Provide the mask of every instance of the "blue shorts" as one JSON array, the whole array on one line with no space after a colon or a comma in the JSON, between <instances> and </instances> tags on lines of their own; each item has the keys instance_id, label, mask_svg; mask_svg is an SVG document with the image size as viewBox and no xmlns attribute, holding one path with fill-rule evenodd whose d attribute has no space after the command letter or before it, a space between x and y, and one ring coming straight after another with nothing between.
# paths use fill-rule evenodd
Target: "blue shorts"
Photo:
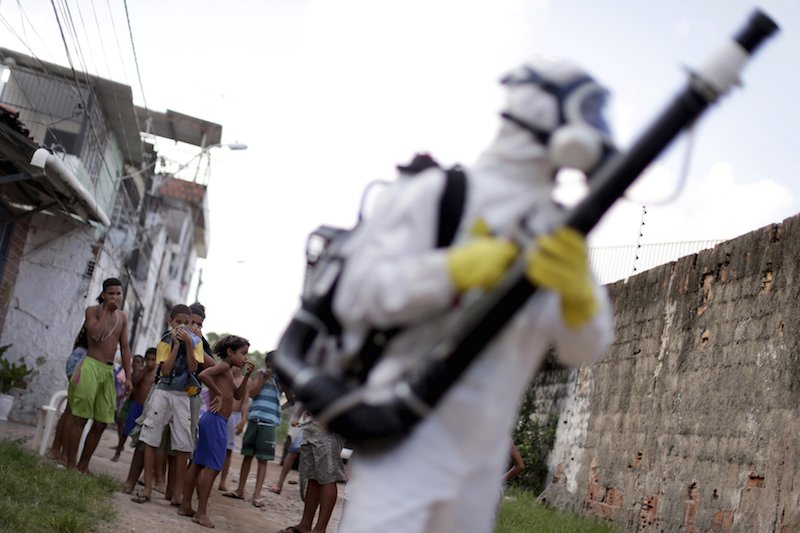
<instances>
[{"instance_id":1,"label":"blue shorts","mask_svg":"<svg viewBox=\"0 0 800 533\"><path fill-rule=\"evenodd\" d=\"M218 472L222 470L226 455L227 433L227 419L219 414L208 411L201 418L199 424L199 434L197 444L192 461L199 466L205 467Z\"/></svg>"},{"instance_id":2,"label":"blue shorts","mask_svg":"<svg viewBox=\"0 0 800 533\"><path fill-rule=\"evenodd\" d=\"M136 425L136 421L141 415L143 411L143 405L131 399L129 403L128 412L123 429L123 435L127 437Z\"/></svg>"}]
</instances>

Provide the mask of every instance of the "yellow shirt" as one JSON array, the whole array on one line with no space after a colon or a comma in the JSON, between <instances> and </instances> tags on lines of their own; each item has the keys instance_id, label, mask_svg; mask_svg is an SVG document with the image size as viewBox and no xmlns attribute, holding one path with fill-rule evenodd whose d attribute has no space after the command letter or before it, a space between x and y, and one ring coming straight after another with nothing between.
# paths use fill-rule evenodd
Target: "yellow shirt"
<instances>
[{"instance_id":1,"label":"yellow shirt","mask_svg":"<svg viewBox=\"0 0 800 533\"><path fill-rule=\"evenodd\" d=\"M164 334L157 346L156 359L156 365L163 363L168 359L171 354L172 329ZM204 363L204 355L202 339L198 344L193 347L194 357L198 363Z\"/></svg>"}]
</instances>

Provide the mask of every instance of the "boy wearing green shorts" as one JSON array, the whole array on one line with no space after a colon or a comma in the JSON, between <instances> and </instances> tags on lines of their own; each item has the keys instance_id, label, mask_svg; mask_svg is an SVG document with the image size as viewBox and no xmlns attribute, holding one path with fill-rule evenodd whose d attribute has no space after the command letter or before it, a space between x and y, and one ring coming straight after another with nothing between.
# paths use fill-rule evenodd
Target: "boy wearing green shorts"
<instances>
[{"instance_id":1,"label":"boy wearing green shorts","mask_svg":"<svg viewBox=\"0 0 800 533\"><path fill-rule=\"evenodd\" d=\"M116 403L116 391L113 365L116 352L119 346L126 378L125 387L128 394L132 389L131 355L128 340L127 316L120 309L123 302L122 282L115 278L109 278L103 281L103 291L98 298L100 304L86 309L85 322L88 340L87 354L82 363L75 371L70 379L68 387L68 402L74 421L68 429L67 467L87 473L89 462L107 425L114 422ZM85 423L90 419L94 421L86 440L80 460L76 456Z\"/></svg>"}]
</instances>

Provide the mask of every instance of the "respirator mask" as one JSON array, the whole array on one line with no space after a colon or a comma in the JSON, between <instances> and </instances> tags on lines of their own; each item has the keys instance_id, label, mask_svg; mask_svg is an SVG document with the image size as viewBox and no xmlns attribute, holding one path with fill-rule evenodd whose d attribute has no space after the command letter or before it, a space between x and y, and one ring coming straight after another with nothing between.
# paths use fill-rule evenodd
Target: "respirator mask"
<instances>
[{"instance_id":1,"label":"respirator mask","mask_svg":"<svg viewBox=\"0 0 800 533\"><path fill-rule=\"evenodd\" d=\"M530 63L516 69L502 78L501 82L508 90L507 108L500 114L503 118L532 134L540 144L546 148L549 159L554 167L577 169L588 175L606 159L615 153L609 128L603 114L609 93L592 78L573 65L565 62L542 61L538 64Z\"/></svg>"}]
</instances>

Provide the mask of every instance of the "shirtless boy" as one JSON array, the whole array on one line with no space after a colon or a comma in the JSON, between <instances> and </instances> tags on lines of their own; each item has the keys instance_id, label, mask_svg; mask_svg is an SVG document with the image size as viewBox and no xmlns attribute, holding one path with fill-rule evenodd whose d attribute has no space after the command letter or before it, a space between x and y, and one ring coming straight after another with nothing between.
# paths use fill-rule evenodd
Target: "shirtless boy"
<instances>
[{"instance_id":1,"label":"shirtless boy","mask_svg":"<svg viewBox=\"0 0 800 533\"><path fill-rule=\"evenodd\" d=\"M217 364L202 371L199 376L200 381L209 388L212 397L210 408L201 418L198 443L193 458L193 462L187 476L183 491L184 496L178 513L185 516L191 516L194 522L210 528L215 527L207 515L207 503L213 484L225 461L227 437L227 422L232 412L234 400L241 400L247 390L248 382L254 366L247 358L250 343L245 339L231 335L225 335L214 346L214 353L221 359ZM234 383L231 367L243 368L244 378L237 387ZM196 487L198 494L198 506L196 511L192 509L192 497Z\"/></svg>"},{"instance_id":2,"label":"shirtless boy","mask_svg":"<svg viewBox=\"0 0 800 533\"><path fill-rule=\"evenodd\" d=\"M87 354L82 364L74 373L68 385L68 400L73 420L68 429L68 449L67 468L88 472L89 462L107 425L114 422L116 397L113 367L116 350L119 345L126 378L125 385L127 393L132 390L131 354L129 346L127 316L119 309L123 302L122 282L114 277L103 281L99 305L88 307L85 312L85 322L88 340ZM76 466L76 456L84 426L88 418L94 421L85 442L82 454Z\"/></svg>"},{"instance_id":3,"label":"shirtless boy","mask_svg":"<svg viewBox=\"0 0 800 533\"><path fill-rule=\"evenodd\" d=\"M142 414L145 401L155 380L156 372L156 348L148 348L145 354L144 361L144 366L134 372L133 380L133 390L129 397L129 405L127 411L126 418L121 421L122 428L120 434L120 439L113 458L111 462L117 462L119 458L127 437L136 425L136 420Z\"/></svg>"}]
</instances>

